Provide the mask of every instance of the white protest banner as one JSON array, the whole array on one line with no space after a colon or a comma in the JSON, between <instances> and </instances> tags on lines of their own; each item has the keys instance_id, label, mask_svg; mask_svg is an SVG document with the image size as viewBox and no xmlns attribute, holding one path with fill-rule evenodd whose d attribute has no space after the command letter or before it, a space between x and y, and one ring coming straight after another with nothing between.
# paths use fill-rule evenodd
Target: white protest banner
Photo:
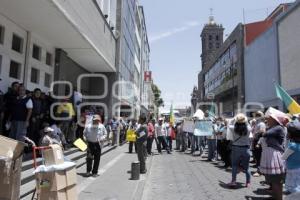
<instances>
[{"instance_id":1,"label":"white protest banner","mask_svg":"<svg viewBox=\"0 0 300 200\"><path fill-rule=\"evenodd\" d=\"M211 136L213 133L213 126L212 121L208 120L199 120L201 121L197 121L195 122L195 126L194 135L197 136Z\"/></svg>"},{"instance_id":2,"label":"white protest banner","mask_svg":"<svg viewBox=\"0 0 300 200\"><path fill-rule=\"evenodd\" d=\"M194 133L194 121L192 120L184 120L183 127L183 132L190 133Z\"/></svg>"}]
</instances>

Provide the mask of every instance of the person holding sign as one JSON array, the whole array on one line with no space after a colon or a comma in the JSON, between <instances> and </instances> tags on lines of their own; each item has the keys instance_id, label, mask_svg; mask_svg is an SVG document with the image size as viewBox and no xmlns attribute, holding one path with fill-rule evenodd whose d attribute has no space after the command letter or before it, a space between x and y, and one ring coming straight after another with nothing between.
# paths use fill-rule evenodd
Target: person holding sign
<instances>
[{"instance_id":1,"label":"person holding sign","mask_svg":"<svg viewBox=\"0 0 300 200\"><path fill-rule=\"evenodd\" d=\"M107 132L105 127L102 123L102 118L98 115L93 115L92 119L92 123L86 125L86 126L83 133L84 133L84 137L85 139L88 143L87 158L86 157L87 163L87 176L91 176L95 177L99 176L98 174L98 170L100 162L102 145L103 142L107 136Z\"/></svg>"},{"instance_id":2,"label":"person holding sign","mask_svg":"<svg viewBox=\"0 0 300 200\"><path fill-rule=\"evenodd\" d=\"M136 131L137 138L136 142L137 146L137 153L138 159L140 163L140 172L141 174L145 174L147 172L146 167L146 161L145 163L146 157L145 153L146 151L146 145L148 133L148 127L146 121L147 121L146 116L142 116L144 115L140 116L139 121L140 126L139 127Z\"/></svg>"}]
</instances>

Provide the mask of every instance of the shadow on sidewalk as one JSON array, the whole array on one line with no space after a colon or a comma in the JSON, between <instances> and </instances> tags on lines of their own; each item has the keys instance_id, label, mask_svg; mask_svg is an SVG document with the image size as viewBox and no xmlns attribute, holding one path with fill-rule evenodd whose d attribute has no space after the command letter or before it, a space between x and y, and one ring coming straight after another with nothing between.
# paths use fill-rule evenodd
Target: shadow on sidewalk
<instances>
[{"instance_id":1,"label":"shadow on sidewalk","mask_svg":"<svg viewBox=\"0 0 300 200\"><path fill-rule=\"evenodd\" d=\"M264 198L266 197L257 197L249 196L245 196L245 199L248 200L272 200L272 198L270 197Z\"/></svg>"},{"instance_id":2,"label":"shadow on sidewalk","mask_svg":"<svg viewBox=\"0 0 300 200\"><path fill-rule=\"evenodd\" d=\"M243 184L239 182L237 182L237 185L233 187L228 185L228 184L225 183L221 181L219 181L219 184L222 188L227 189L235 190L244 188Z\"/></svg>"}]
</instances>

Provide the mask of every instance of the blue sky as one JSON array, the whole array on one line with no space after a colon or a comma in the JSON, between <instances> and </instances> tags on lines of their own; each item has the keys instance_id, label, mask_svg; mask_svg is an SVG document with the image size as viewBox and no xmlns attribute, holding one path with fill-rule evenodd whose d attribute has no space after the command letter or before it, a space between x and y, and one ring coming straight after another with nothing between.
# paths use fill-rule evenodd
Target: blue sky
<instances>
[{"instance_id":1,"label":"blue sky","mask_svg":"<svg viewBox=\"0 0 300 200\"><path fill-rule=\"evenodd\" d=\"M190 101L192 89L197 83L197 75L201 69L201 61L200 57L201 51L201 43L200 34L204 24L208 22L208 18L210 14L210 8L213 8L213 13L215 17L215 21L222 24L225 29L224 35L229 34L239 22L245 21L247 23L263 19L281 3L292 2L285 0L140 0L140 4L144 6L144 10L146 17L146 22L151 51L150 66L153 73L154 82L159 86L162 91L162 95L165 102L165 108L168 108L172 101L175 107L190 106ZM245 19L243 16L243 8L245 11Z\"/></svg>"}]
</instances>

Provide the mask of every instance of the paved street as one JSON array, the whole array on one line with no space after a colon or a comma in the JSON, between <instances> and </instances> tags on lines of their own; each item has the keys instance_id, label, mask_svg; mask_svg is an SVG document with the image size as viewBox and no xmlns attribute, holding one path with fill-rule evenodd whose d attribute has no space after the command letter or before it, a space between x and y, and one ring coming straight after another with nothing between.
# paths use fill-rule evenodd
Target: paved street
<instances>
[{"instance_id":1,"label":"paved street","mask_svg":"<svg viewBox=\"0 0 300 200\"><path fill-rule=\"evenodd\" d=\"M265 199L266 195L261 189L263 187L258 183L264 179L261 178L253 178L251 189L246 188L242 185L239 189L228 189L224 184L229 182L231 178L231 171L227 170L221 169L217 163L210 163L199 157L192 157L191 155L177 152L175 152L171 155L158 155L153 157L153 159L150 174L146 184L145 190L143 196L143 200L163 199L167 200L171 199L186 200L208 199L209 200L234 199ZM238 182L243 183L245 182L245 177L243 173L238 176Z\"/></svg>"},{"instance_id":2,"label":"paved street","mask_svg":"<svg viewBox=\"0 0 300 200\"><path fill-rule=\"evenodd\" d=\"M170 155L164 153L163 155L155 154L147 159L148 171L147 175L142 175L139 181L130 180L130 166L131 162L137 160L136 154L128 154L128 145L126 144L104 155L101 161L100 174L99 178L85 178L81 176L85 171L85 166L78 169L78 181L79 199L100 200L133 200L131 199L144 200L189 200L206 199L210 200L233 199L267 199L267 196L259 182L264 178L253 178L252 184L250 189L246 188L242 185L237 189L228 189L224 184L230 181L231 175L230 170L225 171L216 163L205 162L205 159L198 156L192 156L188 154L178 152L174 152ZM244 174L238 175L238 182L244 184Z\"/></svg>"}]
</instances>

